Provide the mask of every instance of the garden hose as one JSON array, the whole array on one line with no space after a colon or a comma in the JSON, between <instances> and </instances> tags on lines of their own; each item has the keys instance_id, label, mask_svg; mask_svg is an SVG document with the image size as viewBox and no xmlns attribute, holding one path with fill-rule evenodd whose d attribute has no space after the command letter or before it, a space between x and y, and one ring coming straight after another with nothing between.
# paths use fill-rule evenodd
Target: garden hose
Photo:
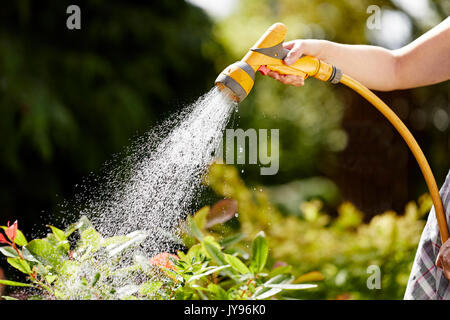
<instances>
[{"instance_id":1,"label":"garden hose","mask_svg":"<svg viewBox=\"0 0 450 320\"><path fill-rule=\"evenodd\" d=\"M412 134L400 119L382 100L371 91L360 83L347 75L343 74L340 82L357 92L373 105L379 111L384 115L399 133L407 144L414 156L421 170L427 185L434 205L442 243L444 243L449 237L449 233L443 206L442 202L434 176L424 154Z\"/></svg>"},{"instance_id":2,"label":"garden hose","mask_svg":"<svg viewBox=\"0 0 450 320\"><path fill-rule=\"evenodd\" d=\"M289 51L282 46L287 32L286 26L281 23L276 23L269 28L260 38L244 57L243 59L227 67L220 73L215 82L217 87L225 92L236 102L240 102L247 97L253 86L256 71L266 74L270 70L283 74L299 75L305 79L310 76L314 77L322 81L328 81L335 84L342 83L361 95L383 114L400 134L407 144L416 159L423 174L432 199L436 214L442 242L443 243L450 237L442 202L436 182L430 167L422 151L410 131L393 111L379 98L371 91L360 83L345 74L338 68L311 56L303 56L293 64L288 66L283 61Z\"/></svg>"}]
</instances>

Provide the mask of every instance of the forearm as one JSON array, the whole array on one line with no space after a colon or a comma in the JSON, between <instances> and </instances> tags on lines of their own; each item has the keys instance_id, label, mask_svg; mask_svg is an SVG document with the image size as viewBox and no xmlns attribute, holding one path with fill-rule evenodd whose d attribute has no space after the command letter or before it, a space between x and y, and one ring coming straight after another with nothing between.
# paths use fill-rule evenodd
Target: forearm
<instances>
[{"instance_id":1,"label":"forearm","mask_svg":"<svg viewBox=\"0 0 450 320\"><path fill-rule=\"evenodd\" d=\"M450 79L450 18L448 18L432 29L411 43L404 47L393 52L397 58L397 89L404 89L434 84Z\"/></svg>"},{"instance_id":2,"label":"forearm","mask_svg":"<svg viewBox=\"0 0 450 320\"><path fill-rule=\"evenodd\" d=\"M396 50L390 50L375 46L363 45L346 45L323 40L302 40L302 48L304 53L321 59L342 69L342 71L360 82L369 88L382 91L387 91L399 89L405 89L434 84L440 82L448 80L450 76L450 17L437 26L406 46Z\"/></svg>"},{"instance_id":3,"label":"forearm","mask_svg":"<svg viewBox=\"0 0 450 320\"><path fill-rule=\"evenodd\" d=\"M380 47L364 45L349 45L341 44L324 40L303 40L304 52L309 55L314 56L341 69L346 74L360 82L367 87L371 89L383 91L388 91L396 89L397 85L396 77L398 61L394 52Z\"/></svg>"}]
</instances>

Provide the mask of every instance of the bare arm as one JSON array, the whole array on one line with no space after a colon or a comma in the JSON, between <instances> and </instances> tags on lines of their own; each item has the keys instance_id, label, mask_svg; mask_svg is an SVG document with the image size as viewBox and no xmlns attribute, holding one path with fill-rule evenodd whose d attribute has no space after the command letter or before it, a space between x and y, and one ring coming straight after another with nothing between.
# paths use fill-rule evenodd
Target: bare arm
<instances>
[{"instance_id":1,"label":"bare arm","mask_svg":"<svg viewBox=\"0 0 450 320\"><path fill-rule=\"evenodd\" d=\"M385 91L410 88L438 83L450 79L450 17L437 26L403 48L396 50L390 50L375 46L363 45L346 45L324 40L296 40L286 43L285 47L291 50L285 60L286 64L292 64L303 54L317 57L340 68L345 73L359 81L370 89ZM283 76L272 71L268 75L284 83L299 86L303 85L303 79L296 76Z\"/></svg>"}]
</instances>

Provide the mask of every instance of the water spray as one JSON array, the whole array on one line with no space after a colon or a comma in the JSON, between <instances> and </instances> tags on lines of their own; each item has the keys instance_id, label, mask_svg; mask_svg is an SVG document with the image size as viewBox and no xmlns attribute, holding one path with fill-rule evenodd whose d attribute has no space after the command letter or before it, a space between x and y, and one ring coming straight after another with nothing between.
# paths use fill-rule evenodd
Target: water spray
<instances>
[{"instance_id":1,"label":"water spray","mask_svg":"<svg viewBox=\"0 0 450 320\"><path fill-rule=\"evenodd\" d=\"M342 83L357 92L367 100L385 116L404 139L414 156L423 174L433 202L440 231L441 239L443 244L449 237L449 233L442 202L434 176L428 163L421 149L410 131L394 112L376 95L362 84L345 74L337 67L329 64L314 57L304 55L293 64L288 66L284 63L284 59L289 51L282 46L287 32L286 26L281 23L276 23L267 30L244 57L243 59L230 65L221 72L215 82L217 87L228 94L234 101L239 102L245 99L253 87L256 70L264 74L271 70L281 74L298 75L304 78L313 77L322 81L327 81L335 84Z\"/></svg>"}]
</instances>

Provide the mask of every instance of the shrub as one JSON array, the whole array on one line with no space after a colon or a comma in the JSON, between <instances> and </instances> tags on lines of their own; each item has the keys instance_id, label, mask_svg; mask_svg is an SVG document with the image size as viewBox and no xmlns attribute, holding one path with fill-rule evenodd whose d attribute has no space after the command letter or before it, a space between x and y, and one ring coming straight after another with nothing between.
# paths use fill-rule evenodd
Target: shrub
<instances>
[{"instance_id":1,"label":"shrub","mask_svg":"<svg viewBox=\"0 0 450 320\"><path fill-rule=\"evenodd\" d=\"M294 273L300 274L319 271L325 279L317 289L304 295L300 292L292 294L296 297L326 299L335 298L344 294L349 298L366 299L402 299L404 293L416 250L425 222L423 218L432 205L431 198L427 195L422 196L417 203L413 201L407 204L404 215L399 215L391 211L377 215L368 223L363 223L363 214L347 201L338 207L338 217L334 219L322 210L322 203L316 199L301 205L302 218L281 214L277 208L270 203L268 193L261 188L247 188L234 167L214 164L204 180L218 195L236 200L238 204L238 214L239 228L248 240L261 230L265 232L272 248L270 265L282 260L292 265ZM371 290L367 288L368 268L371 264L379 266L381 271L381 290Z\"/></svg>"},{"instance_id":2,"label":"shrub","mask_svg":"<svg viewBox=\"0 0 450 320\"><path fill-rule=\"evenodd\" d=\"M390 211L376 216L368 223L363 223L363 214L348 202L339 205L337 218L332 218L322 210L322 203L316 199L301 205L302 217L283 215L271 204L267 193L262 188L247 189L234 167L214 164L204 180L219 196L225 197L211 208L206 206L180 224L180 234L186 249L175 254L161 253L149 259L139 249L139 244L147 238L147 232L138 230L126 235L107 238L98 233L85 216L64 231L50 225L51 232L46 237L28 242L15 223L4 227L5 235L0 233L0 243L6 244L0 250L11 266L26 274L28 283L0 280L0 285L25 287L27 299L281 299L285 298L330 299L401 299L403 295L419 239L425 223L422 219L432 204L429 195L424 195L417 202L409 202L402 216ZM379 266L381 273L381 290L371 290L367 287L368 271L371 265ZM299 290L314 288L316 284L303 284L323 280L315 290Z\"/></svg>"},{"instance_id":3,"label":"shrub","mask_svg":"<svg viewBox=\"0 0 450 320\"><path fill-rule=\"evenodd\" d=\"M33 291L21 292L20 296L31 299L252 299L283 298L283 291L312 288L316 285L294 283L294 278L287 265L269 270L266 266L269 250L267 240L264 233L259 233L253 240L251 247L251 255L233 250L233 246L242 238L224 239L220 240L206 233L206 224L212 225L221 219L220 214L206 220L207 208L204 208L188 220L188 225L182 228L185 232L184 237L190 244L190 248L185 252L178 251L176 255L167 253L161 253L149 259L136 249L148 235L145 231L135 231L126 235L106 238L99 234L86 217L82 217L79 222L63 230L50 226L51 232L45 238L28 241L17 227L17 221L12 226L4 227L6 235L0 234L0 242L7 245L0 248L0 252L6 257L9 264L27 276L27 282L0 280L0 284L20 287L33 288ZM17 299L11 296L3 296L3 299Z\"/></svg>"}]
</instances>

